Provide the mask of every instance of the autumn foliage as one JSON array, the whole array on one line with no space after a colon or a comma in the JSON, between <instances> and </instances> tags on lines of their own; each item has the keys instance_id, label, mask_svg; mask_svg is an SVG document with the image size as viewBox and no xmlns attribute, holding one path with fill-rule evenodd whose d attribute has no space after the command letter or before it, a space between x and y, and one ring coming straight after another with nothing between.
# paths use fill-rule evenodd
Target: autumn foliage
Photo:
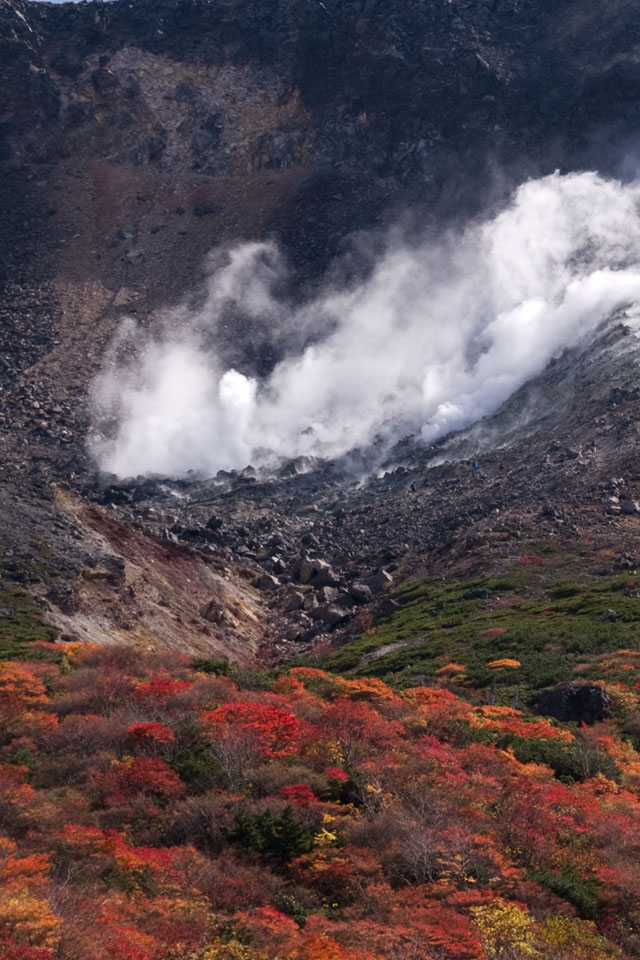
<instances>
[{"instance_id":1,"label":"autumn foliage","mask_svg":"<svg viewBox=\"0 0 640 960\"><path fill-rule=\"evenodd\" d=\"M629 650L608 658L618 710L616 719L587 728L562 726L511 707L460 698L443 686L394 690L379 679L346 679L312 668L294 668L274 677L243 672L244 682L200 672L184 658L75 647L48 644L47 661L0 664L0 960L474 960L629 960L640 955L640 762L637 750L639 684L620 682L635 661ZM437 680L444 685L460 668L453 661ZM501 660L494 669L517 671L517 661Z\"/></svg>"}]
</instances>

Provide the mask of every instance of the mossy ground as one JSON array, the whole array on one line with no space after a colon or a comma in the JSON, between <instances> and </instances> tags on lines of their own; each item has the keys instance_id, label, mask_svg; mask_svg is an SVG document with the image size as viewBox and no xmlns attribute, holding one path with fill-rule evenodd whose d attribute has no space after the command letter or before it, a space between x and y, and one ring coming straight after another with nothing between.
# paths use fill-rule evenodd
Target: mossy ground
<instances>
[{"instance_id":1,"label":"mossy ground","mask_svg":"<svg viewBox=\"0 0 640 960\"><path fill-rule=\"evenodd\" d=\"M360 636L351 639L331 656L328 666L334 672L378 676L399 686L413 685L422 678L431 681L442 667L452 662L464 666L466 678L460 688L484 688L497 679L499 703L508 701L517 691L522 702L533 701L541 689L561 682L598 674L597 662L607 651L640 649L640 585L630 573L612 573L610 558L603 558L589 551L560 551L539 544L530 546L523 559L513 561L503 576L463 580L423 579L407 582L393 594L400 608ZM520 661L521 668L494 672L486 664L504 658ZM616 611L616 622L602 622L601 614L610 607Z\"/></svg>"},{"instance_id":2,"label":"mossy ground","mask_svg":"<svg viewBox=\"0 0 640 960\"><path fill-rule=\"evenodd\" d=\"M17 586L10 586L0 591L0 660L27 658L31 660L41 658L46 659L46 652L33 647L34 641L54 642L58 638L59 630L43 621L39 607L31 595Z\"/></svg>"}]
</instances>

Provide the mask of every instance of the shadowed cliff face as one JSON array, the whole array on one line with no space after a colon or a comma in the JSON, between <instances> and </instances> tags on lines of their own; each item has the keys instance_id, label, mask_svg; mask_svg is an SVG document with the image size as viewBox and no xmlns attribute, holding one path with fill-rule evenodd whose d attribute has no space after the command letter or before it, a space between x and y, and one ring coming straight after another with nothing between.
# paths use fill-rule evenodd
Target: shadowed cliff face
<instances>
[{"instance_id":1,"label":"shadowed cliff face","mask_svg":"<svg viewBox=\"0 0 640 960\"><path fill-rule=\"evenodd\" d=\"M404 210L408 201L434 214L459 216L484 206L506 181L553 169L594 163L609 169L623 160L636 132L640 70L634 52L640 33L631 3L620 0L610 4L509 0L438 0L391 4L380 0L322 3L317 0L218 3L141 1L58 6L5 1L0 8L2 78L6 93L0 158L12 169L33 165L92 179L99 206L120 207L125 220L150 212L139 204L186 210L180 226L205 234L208 245L221 237L274 232L287 244L294 259L312 270L324 266L347 232L376 223L391 205ZM233 186L242 182L248 209L232 224L224 219ZM190 222L197 208L208 226ZM89 259L92 275L103 272Z\"/></svg>"},{"instance_id":2,"label":"shadowed cliff face","mask_svg":"<svg viewBox=\"0 0 640 960\"><path fill-rule=\"evenodd\" d=\"M485 209L525 176L594 165L605 171L632 173L639 112L640 66L634 53L640 34L633 4L536 0L439 0L389 4L387 0L187 2L165 0L59 5L3 0L0 4L0 81L4 90L0 129L0 278L4 283L3 326L11 336L11 357L3 364L13 390L16 373L43 359L48 372L83 388L120 312L148 315L157 306L177 301L199 281L205 255L215 246L244 239L276 238L284 247L299 285L320 274L353 233L401 221L407 231L422 231ZM238 328L234 348L261 355L253 330ZM82 330L83 360L76 363L66 330Z\"/></svg>"},{"instance_id":3,"label":"shadowed cliff face","mask_svg":"<svg viewBox=\"0 0 640 960\"><path fill-rule=\"evenodd\" d=\"M244 240L276 239L292 265L287 296L313 285L338 253L355 249L349 238L366 231L370 247L387 226L400 222L410 238L487 210L526 176L592 166L626 176L636 172L635 147L640 115L640 27L634 3L584 0L340 0L240 0L233 2L154 0L59 5L0 0L0 380L0 530L5 570L20 553L36 554L39 531L45 530L53 554L77 572L91 553L96 521L51 493L54 479L78 483L93 469L86 456L87 391L122 315L134 316L143 327L155 324L159 309L198 295L211 249ZM277 360L272 344L243 316L229 318L222 357L263 372ZM191 598L175 607L185 623L191 615ZM347 270L366 270L357 254L345 260ZM91 586L87 609L98 602Z\"/></svg>"},{"instance_id":4,"label":"shadowed cliff face","mask_svg":"<svg viewBox=\"0 0 640 960\"><path fill-rule=\"evenodd\" d=\"M42 239L32 219L49 215L45 240L56 252L51 272L59 273L61 256L54 240L68 244L80 230L83 243L72 254L77 275L102 279L112 292L123 273L98 248L121 233L134 235L125 252L129 280L153 273L151 249L142 264L138 228L144 221L164 262L170 241L188 247L190 263L168 282L159 269L160 295L187 282L199 257L217 241L276 234L308 275L324 268L347 234L413 208L419 219L463 216L485 206L506 187L530 174L594 164L609 170L628 160L637 128L640 69L634 53L640 34L632 3L621 0L610 4L509 0L441 0L390 4L382 0L227 2L141 0L137 2L50 5L4 0L0 8L1 78L5 94L0 126L0 160L3 164L3 232L6 249L38 256L42 276ZM29 238L11 201L27 202L39 208L29 220ZM76 203L62 211L60 193ZM171 212L173 223L159 222Z\"/></svg>"}]
</instances>

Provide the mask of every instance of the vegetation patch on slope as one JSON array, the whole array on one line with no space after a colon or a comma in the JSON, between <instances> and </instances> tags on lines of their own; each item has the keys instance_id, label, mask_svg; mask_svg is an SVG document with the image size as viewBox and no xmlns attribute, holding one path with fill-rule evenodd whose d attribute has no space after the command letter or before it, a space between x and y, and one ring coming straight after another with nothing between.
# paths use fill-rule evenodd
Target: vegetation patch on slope
<instances>
[{"instance_id":1,"label":"vegetation patch on slope","mask_svg":"<svg viewBox=\"0 0 640 960\"><path fill-rule=\"evenodd\" d=\"M43 620L39 606L29 593L16 586L9 586L0 591L0 659L19 659L25 657L32 659L45 656L45 651L37 648L34 643L50 643L57 640L60 631Z\"/></svg>"},{"instance_id":2,"label":"vegetation patch on slope","mask_svg":"<svg viewBox=\"0 0 640 960\"><path fill-rule=\"evenodd\" d=\"M429 680L456 681L460 689L497 687L497 695L505 702L516 694L527 703L535 699L544 688L575 679L577 672L592 677L598 674L597 662L608 651L640 648L640 580L627 572L617 573L610 569L601 576L574 574L574 579L558 579L564 568L556 561L549 570L544 557L528 552L502 577L449 580L421 579L408 582L393 594L399 608L333 653L327 662L331 670L382 677L401 687ZM503 660L517 661L520 666L497 671L488 665ZM596 669L590 673L584 671L593 663Z\"/></svg>"}]
</instances>

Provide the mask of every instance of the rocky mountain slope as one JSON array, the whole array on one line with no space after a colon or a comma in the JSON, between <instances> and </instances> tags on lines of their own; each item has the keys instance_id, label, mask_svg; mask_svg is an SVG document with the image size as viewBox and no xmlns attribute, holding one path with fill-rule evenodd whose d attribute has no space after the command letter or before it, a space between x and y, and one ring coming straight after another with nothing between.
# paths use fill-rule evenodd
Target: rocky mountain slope
<instances>
[{"instance_id":1,"label":"rocky mountain slope","mask_svg":"<svg viewBox=\"0 0 640 960\"><path fill-rule=\"evenodd\" d=\"M639 28L633 4L504 0L411 2L176 2L172 0L58 5L0 0L0 79L5 94L0 122L0 531L2 579L26 585L47 604L47 617L71 637L181 648L242 659L265 647L287 656L326 635L357 629L361 609L385 602L387 577L496 565L537 538L590 538L619 552L634 552L637 540L635 339L618 328L588 350L566 355L487 422L432 449L401 445L379 478L368 478L363 464L291 464L280 477L228 476L209 481L117 484L96 474L86 450L88 391L119 320L127 314L152 327L160 310L199 290L211 248L244 239L277 238L293 264L290 297L312 285L357 231L378 231L402 218L408 235L433 231L483 210L526 175L591 166L620 174L633 173L633 150L640 98ZM222 346L224 356L248 371L268 369L276 358L247 318L239 317Z\"/></svg>"}]
</instances>

